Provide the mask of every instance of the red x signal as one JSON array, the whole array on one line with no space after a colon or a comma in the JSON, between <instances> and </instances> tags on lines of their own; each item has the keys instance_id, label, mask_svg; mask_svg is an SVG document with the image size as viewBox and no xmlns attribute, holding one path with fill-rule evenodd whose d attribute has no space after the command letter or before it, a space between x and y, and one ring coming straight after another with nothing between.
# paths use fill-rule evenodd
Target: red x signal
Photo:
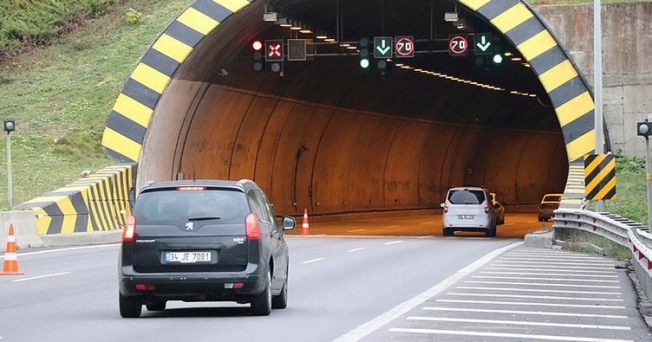
<instances>
[{"instance_id":1,"label":"red x signal","mask_svg":"<svg viewBox=\"0 0 652 342\"><path fill-rule=\"evenodd\" d=\"M284 57L284 53L283 48L284 45L283 40L265 40L265 61L283 61Z\"/></svg>"}]
</instances>

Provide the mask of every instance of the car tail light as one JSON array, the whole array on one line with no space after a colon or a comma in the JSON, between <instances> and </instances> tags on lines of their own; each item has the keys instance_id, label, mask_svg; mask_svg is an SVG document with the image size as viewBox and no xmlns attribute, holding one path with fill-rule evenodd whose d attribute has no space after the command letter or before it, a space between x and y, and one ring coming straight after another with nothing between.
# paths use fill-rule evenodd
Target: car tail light
<instances>
[{"instance_id":1,"label":"car tail light","mask_svg":"<svg viewBox=\"0 0 652 342\"><path fill-rule=\"evenodd\" d=\"M443 209L443 213L447 213L448 211L448 206L446 205L444 205Z\"/></svg>"},{"instance_id":2,"label":"car tail light","mask_svg":"<svg viewBox=\"0 0 652 342\"><path fill-rule=\"evenodd\" d=\"M484 209L485 213L489 213L489 205L487 204L486 203Z\"/></svg>"},{"instance_id":3,"label":"car tail light","mask_svg":"<svg viewBox=\"0 0 652 342\"><path fill-rule=\"evenodd\" d=\"M250 213L246 218L245 227L246 225L246 235L247 239L254 240L259 240L261 236L259 223L257 215L254 213Z\"/></svg>"},{"instance_id":4,"label":"car tail light","mask_svg":"<svg viewBox=\"0 0 652 342\"><path fill-rule=\"evenodd\" d=\"M126 221L123 231L122 241L126 242L133 241L134 236L135 234L136 226L136 222L135 217L131 216L129 216Z\"/></svg>"},{"instance_id":5,"label":"car tail light","mask_svg":"<svg viewBox=\"0 0 652 342\"><path fill-rule=\"evenodd\" d=\"M155 285L151 284L136 284L135 286L137 290L142 291L150 291L155 290Z\"/></svg>"}]
</instances>

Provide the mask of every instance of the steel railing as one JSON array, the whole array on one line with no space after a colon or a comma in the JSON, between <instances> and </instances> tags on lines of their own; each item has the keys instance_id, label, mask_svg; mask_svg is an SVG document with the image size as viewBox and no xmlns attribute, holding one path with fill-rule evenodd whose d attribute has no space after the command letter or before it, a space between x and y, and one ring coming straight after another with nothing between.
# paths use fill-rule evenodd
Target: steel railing
<instances>
[{"instance_id":1,"label":"steel railing","mask_svg":"<svg viewBox=\"0 0 652 342\"><path fill-rule=\"evenodd\" d=\"M601 236L630 249L632 253L632 264L638 279L647 297L652 299L652 235L648 227L620 216L608 213L600 213L586 210L572 209L556 209L553 221L553 228L574 229L587 232Z\"/></svg>"}]
</instances>

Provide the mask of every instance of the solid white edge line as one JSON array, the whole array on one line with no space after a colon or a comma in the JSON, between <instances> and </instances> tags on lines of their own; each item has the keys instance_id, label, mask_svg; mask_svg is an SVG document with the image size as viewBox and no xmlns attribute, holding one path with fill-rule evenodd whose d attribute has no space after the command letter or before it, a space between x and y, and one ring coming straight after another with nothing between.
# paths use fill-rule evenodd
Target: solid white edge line
<instances>
[{"instance_id":1,"label":"solid white edge line","mask_svg":"<svg viewBox=\"0 0 652 342\"><path fill-rule=\"evenodd\" d=\"M334 340L333 342L350 342L357 341L375 331L384 325L399 317L434 296L451 286L470 273L473 272L493 259L506 251L522 245L524 242L520 241L495 250L481 258L424 292L400 304L386 312L367 322L366 322Z\"/></svg>"}]
</instances>

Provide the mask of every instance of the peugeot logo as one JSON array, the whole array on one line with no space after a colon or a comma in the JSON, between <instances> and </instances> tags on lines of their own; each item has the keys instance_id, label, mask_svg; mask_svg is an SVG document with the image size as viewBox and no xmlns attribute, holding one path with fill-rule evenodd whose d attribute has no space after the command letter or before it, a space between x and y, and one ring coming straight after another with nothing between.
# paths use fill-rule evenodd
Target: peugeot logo
<instances>
[{"instance_id":1,"label":"peugeot logo","mask_svg":"<svg viewBox=\"0 0 652 342\"><path fill-rule=\"evenodd\" d=\"M187 222L185 226L186 226L186 230L188 231L192 231L194 227L194 226L193 222Z\"/></svg>"}]
</instances>

